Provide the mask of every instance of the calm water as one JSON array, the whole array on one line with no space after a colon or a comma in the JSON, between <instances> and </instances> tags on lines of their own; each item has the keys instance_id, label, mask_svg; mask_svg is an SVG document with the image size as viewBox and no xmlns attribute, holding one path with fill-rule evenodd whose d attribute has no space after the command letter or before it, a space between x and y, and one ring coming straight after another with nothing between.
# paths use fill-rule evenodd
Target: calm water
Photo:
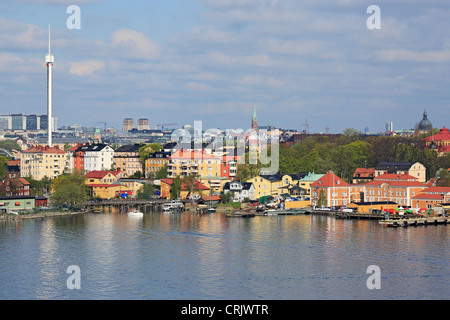
<instances>
[{"instance_id":1,"label":"calm water","mask_svg":"<svg viewBox=\"0 0 450 320\"><path fill-rule=\"evenodd\" d=\"M449 244L450 226L413 227L394 229L380 227L376 221L360 221L338 220L323 216L271 216L248 219L228 218L220 213L201 216L189 213L177 214L150 213L139 219L113 212L104 214L90 214L41 220L26 220L19 223L0 222L0 299L171 299L291 300L318 299L450 299L450 253ZM68 278L67 267L77 264L81 271L81 290L68 290L66 283ZM381 270L381 290L368 290L366 283L368 278L367 267L377 265Z\"/></svg>"}]
</instances>

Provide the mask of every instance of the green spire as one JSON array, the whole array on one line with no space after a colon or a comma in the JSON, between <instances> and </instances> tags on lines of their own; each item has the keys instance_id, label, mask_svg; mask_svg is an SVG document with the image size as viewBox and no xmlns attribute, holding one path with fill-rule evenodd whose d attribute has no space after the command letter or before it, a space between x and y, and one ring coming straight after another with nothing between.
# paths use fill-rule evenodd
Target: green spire
<instances>
[{"instance_id":1,"label":"green spire","mask_svg":"<svg viewBox=\"0 0 450 320\"><path fill-rule=\"evenodd\" d=\"M257 119L256 112L256 105L254 104L253 116L253 120L256 120Z\"/></svg>"}]
</instances>

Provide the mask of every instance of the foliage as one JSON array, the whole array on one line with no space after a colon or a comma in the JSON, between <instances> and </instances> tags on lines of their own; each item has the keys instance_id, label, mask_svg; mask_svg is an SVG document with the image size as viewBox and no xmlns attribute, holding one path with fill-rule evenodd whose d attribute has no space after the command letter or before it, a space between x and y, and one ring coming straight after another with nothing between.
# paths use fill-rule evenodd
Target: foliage
<instances>
[{"instance_id":1,"label":"foliage","mask_svg":"<svg viewBox=\"0 0 450 320\"><path fill-rule=\"evenodd\" d=\"M179 199L181 192L182 183L180 177L178 176L172 179L171 193L170 191L170 193L171 199L175 199L173 200Z\"/></svg>"},{"instance_id":2,"label":"foliage","mask_svg":"<svg viewBox=\"0 0 450 320\"><path fill-rule=\"evenodd\" d=\"M153 197L156 190L158 190L158 188L152 183L146 183L139 189L138 193L138 197L141 198L145 199L149 199Z\"/></svg>"},{"instance_id":3,"label":"foliage","mask_svg":"<svg viewBox=\"0 0 450 320\"><path fill-rule=\"evenodd\" d=\"M436 186L441 187L450 187L450 173L448 170L444 169L440 169L438 173L437 174Z\"/></svg>"},{"instance_id":4,"label":"foliage","mask_svg":"<svg viewBox=\"0 0 450 320\"><path fill-rule=\"evenodd\" d=\"M8 175L6 167L8 164L8 159L6 157L0 156L0 180L2 180L6 179Z\"/></svg>"},{"instance_id":5,"label":"foliage","mask_svg":"<svg viewBox=\"0 0 450 320\"><path fill-rule=\"evenodd\" d=\"M40 180L36 180L31 177L25 177L26 180L30 183L30 187L31 195L36 196L40 195L41 196L44 194L49 191L50 186L51 182L49 178L45 177Z\"/></svg>"},{"instance_id":6,"label":"foliage","mask_svg":"<svg viewBox=\"0 0 450 320\"><path fill-rule=\"evenodd\" d=\"M51 186L51 190L54 192L50 199L54 205L62 205L66 204L70 207L79 207L84 205L87 199L87 193L85 183L85 177L80 175L72 174L64 174L52 181Z\"/></svg>"}]
</instances>

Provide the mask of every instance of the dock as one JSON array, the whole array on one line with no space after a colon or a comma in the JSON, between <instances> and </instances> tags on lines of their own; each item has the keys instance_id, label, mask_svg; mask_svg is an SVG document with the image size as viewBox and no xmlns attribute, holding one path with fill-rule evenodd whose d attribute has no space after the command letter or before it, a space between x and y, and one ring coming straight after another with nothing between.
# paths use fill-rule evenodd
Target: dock
<instances>
[{"instance_id":1,"label":"dock","mask_svg":"<svg viewBox=\"0 0 450 320\"><path fill-rule=\"evenodd\" d=\"M388 219L378 222L382 225L386 227L397 227L420 226L435 225L442 224L446 224L450 222L450 218L441 216L442 217L430 217L412 218L392 219Z\"/></svg>"}]
</instances>

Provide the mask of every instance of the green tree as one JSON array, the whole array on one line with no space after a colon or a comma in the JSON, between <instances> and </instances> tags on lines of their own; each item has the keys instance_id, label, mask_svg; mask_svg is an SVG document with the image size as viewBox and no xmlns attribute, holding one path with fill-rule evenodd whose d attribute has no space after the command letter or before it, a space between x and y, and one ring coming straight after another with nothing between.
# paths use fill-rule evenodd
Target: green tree
<instances>
[{"instance_id":1,"label":"green tree","mask_svg":"<svg viewBox=\"0 0 450 320\"><path fill-rule=\"evenodd\" d=\"M68 174L66 175L62 175L52 181L51 186L51 190L54 192L50 198L51 202L56 205L63 205L65 204L72 208L77 207L84 205L87 199L87 192L85 184L85 177L80 175L72 174Z\"/></svg>"},{"instance_id":2,"label":"green tree","mask_svg":"<svg viewBox=\"0 0 450 320\"><path fill-rule=\"evenodd\" d=\"M171 195L171 199L175 199L173 200L179 199L181 193L182 183L182 182L179 176L178 176L172 179L171 191L170 194Z\"/></svg>"},{"instance_id":3,"label":"green tree","mask_svg":"<svg viewBox=\"0 0 450 320\"><path fill-rule=\"evenodd\" d=\"M138 197L141 198L145 199L149 199L153 197L156 190L158 190L158 189L154 184L149 182L150 183L146 183L139 189L138 193Z\"/></svg>"},{"instance_id":4,"label":"green tree","mask_svg":"<svg viewBox=\"0 0 450 320\"><path fill-rule=\"evenodd\" d=\"M450 172L445 169L440 169L437 174L436 179L437 177L436 184L437 186L442 187L450 187Z\"/></svg>"}]
</instances>

